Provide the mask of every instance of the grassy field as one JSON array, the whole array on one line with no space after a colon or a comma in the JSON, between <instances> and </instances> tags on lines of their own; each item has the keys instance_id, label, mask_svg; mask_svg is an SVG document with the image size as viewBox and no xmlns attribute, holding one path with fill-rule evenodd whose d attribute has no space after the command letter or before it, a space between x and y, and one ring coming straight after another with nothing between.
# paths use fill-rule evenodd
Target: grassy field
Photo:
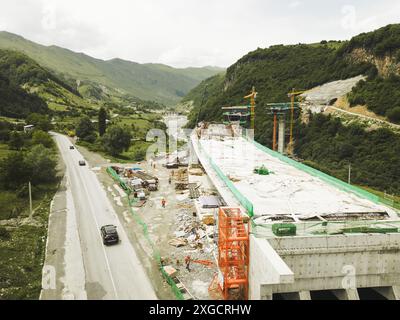
<instances>
[{"instance_id":1,"label":"grassy field","mask_svg":"<svg viewBox=\"0 0 400 320\"><path fill-rule=\"evenodd\" d=\"M42 185L34 188L32 193L34 214L32 219L26 219L30 216L28 195L20 197L15 191L0 190L0 296L0 300L15 299L38 299L41 288L41 277L43 264L44 260L48 218L50 209L50 204L58 187L58 182L46 185ZM0 160L7 156L11 152L6 144L0 144Z\"/></svg>"},{"instance_id":2,"label":"grassy field","mask_svg":"<svg viewBox=\"0 0 400 320\"><path fill-rule=\"evenodd\" d=\"M41 200L39 205L36 209L33 222L27 223L18 226L11 224L0 227L0 300L18 299L38 299L40 294L42 270L45 256L45 251L47 232L47 224L50 208L50 204L56 190L56 187L49 189L47 195Z\"/></svg>"},{"instance_id":3,"label":"grassy field","mask_svg":"<svg viewBox=\"0 0 400 320\"><path fill-rule=\"evenodd\" d=\"M50 185L43 186L37 191L33 205L34 209L33 219L25 221L21 221L17 224L12 221L3 221L4 225L0 227L0 300L17 299L38 299L41 288L41 275L44 261L48 219L50 210L50 204L58 187L58 183ZM28 200L20 199L8 192L1 191L0 194L1 219L7 219L11 217L4 216L4 200L9 200L8 208L19 206L20 211L19 216L22 217L28 216L29 212Z\"/></svg>"},{"instance_id":4,"label":"grassy field","mask_svg":"<svg viewBox=\"0 0 400 320\"><path fill-rule=\"evenodd\" d=\"M78 145L84 147L90 151L95 152L114 163L130 163L139 161L143 161L145 158L146 152L149 146L153 145L153 142L148 142L140 140L138 141L133 141L131 146L128 151L124 152L118 156L112 156L106 153L105 151L101 150L99 146L95 144L91 144L83 141L78 142Z\"/></svg>"}]
</instances>

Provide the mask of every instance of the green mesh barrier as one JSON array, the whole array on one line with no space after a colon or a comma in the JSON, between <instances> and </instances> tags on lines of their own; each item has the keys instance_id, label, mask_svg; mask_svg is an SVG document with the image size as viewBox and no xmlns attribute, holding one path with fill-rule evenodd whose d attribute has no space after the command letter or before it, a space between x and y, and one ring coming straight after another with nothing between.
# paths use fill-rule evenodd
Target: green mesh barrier
<instances>
[{"instance_id":1,"label":"green mesh barrier","mask_svg":"<svg viewBox=\"0 0 400 320\"><path fill-rule=\"evenodd\" d=\"M222 171L214 162L199 142L199 147L201 151L206 157L212 167L217 174L218 176L224 183L243 207L245 208L249 217L253 217L254 215L254 208L252 203L236 188L232 182Z\"/></svg>"},{"instance_id":2,"label":"green mesh barrier","mask_svg":"<svg viewBox=\"0 0 400 320\"><path fill-rule=\"evenodd\" d=\"M241 193L234 185L232 182L210 158L209 157L209 161L212 167L215 171L219 177L225 184L235 197L247 211L247 214L251 217L255 216L254 215L254 211L253 204L244 196Z\"/></svg>"},{"instance_id":3,"label":"green mesh barrier","mask_svg":"<svg viewBox=\"0 0 400 320\"><path fill-rule=\"evenodd\" d=\"M251 139L246 138L246 140L252 143L260 150L280 160L285 163L290 165L302 171L312 175L344 191L353 193L363 198L371 201L375 203L379 203L381 198L369 192L355 186L350 185L340 180L322 172L287 157L281 154L266 147Z\"/></svg>"},{"instance_id":4,"label":"green mesh barrier","mask_svg":"<svg viewBox=\"0 0 400 320\"><path fill-rule=\"evenodd\" d=\"M150 238L147 225L141 218L138 213L133 210L132 205L135 201L135 199L130 199L131 190L126 185L121 179L117 173L111 167L107 167L107 172L115 181L119 182L121 186L127 194L130 211L136 223L140 225L142 229L143 234L147 242L150 246L152 250L153 257L157 264L161 273L167 282L170 286L175 296L178 300L184 300L183 295L180 290L177 286L173 278L170 277L165 271L162 264L161 257L158 249ZM122 187L121 182L126 188Z\"/></svg>"},{"instance_id":5,"label":"green mesh barrier","mask_svg":"<svg viewBox=\"0 0 400 320\"><path fill-rule=\"evenodd\" d=\"M113 168L109 167L108 166L107 171L112 178L117 182L118 182L122 189L129 195L133 192L132 191L120 177Z\"/></svg>"},{"instance_id":6,"label":"green mesh barrier","mask_svg":"<svg viewBox=\"0 0 400 320\"><path fill-rule=\"evenodd\" d=\"M329 235L336 235L350 233L378 233L382 234L391 233L398 233L400 229L400 221L386 220L379 221L375 220L373 221L365 220L363 221L345 221L305 222L293 223L296 227L296 236ZM269 224L259 224L252 220L251 223L252 224L251 233L257 237L266 238L274 238L276 237L273 231L273 223Z\"/></svg>"}]
</instances>

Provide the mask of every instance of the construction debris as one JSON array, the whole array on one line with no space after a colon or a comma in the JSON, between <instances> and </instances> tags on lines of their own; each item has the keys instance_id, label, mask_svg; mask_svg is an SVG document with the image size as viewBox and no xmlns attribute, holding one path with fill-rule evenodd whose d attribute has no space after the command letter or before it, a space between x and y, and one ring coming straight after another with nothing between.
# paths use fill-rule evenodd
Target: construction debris
<instances>
[{"instance_id":1,"label":"construction debris","mask_svg":"<svg viewBox=\"0 0 400 320\"><path fill-rule=\"evenodd\" d=\"M196 183L189 183L188 187L190 192L190 199L196 199L200 197L199 186L198 187Z\"/></svg>"},{"instance_id":2,"label":"construction debris","mask_svg":"<svg viewBox=\"0 0 400 320\"><path fill-rule=\"evenodd\" d=\"M205 225L210 226L216 225L215 224L216 222L214 216L206 216L204 217L203 217L202 221Z\"/></svg>"},{"instance_id":3,"label":"construction debris","mask_svg":"<svg viewBox=\"0 0 400 320\"><path fill-rule=\"evenodd\" d=\"M182 247L187 245L187 240L186 240L182 238L174 238L176 239L171 239L168 243L173 246L178 247L176 248Z\"/></svg>"},{"instance_id":4,"label":"construction debris","mask_svg":"<svg viewBox=\"0 0 400 320\"><path fill-rule=\"evenodd\" d=\"M177 276L178 272L176 269L169 265L168 266L164 266L163 268L166 273L172 278L176 276Z\"/></svg>"},{"instance_id":5,"label":"construction debris","mask_svg":"<svg viewBox=\"0 0 400 320\"><path fill-rule=\"evenodd\" d=\"M204 171L200 168L192 168L190 169L189 170L189 174L191 175L198 176L202 176L204 175Z\"/></svg>"}]
</instances>

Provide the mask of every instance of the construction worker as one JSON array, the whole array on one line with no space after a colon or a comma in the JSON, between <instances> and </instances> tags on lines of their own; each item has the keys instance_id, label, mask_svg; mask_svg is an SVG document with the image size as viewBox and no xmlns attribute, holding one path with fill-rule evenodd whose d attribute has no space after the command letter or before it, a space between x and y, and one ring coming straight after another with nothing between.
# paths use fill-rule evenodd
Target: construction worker
<instances>
[{"instance_id":1,"label":"construction worker","mask_svg":"<svg viewBox=\"0 0 400 320\"><path fill-rule=\"evenodd\" d=\"M190 256L186 256L185 259L186 268L189 272L191 271L190 268L191 257Z\"/></svg>"},{"instance_id":2,"label":"construction worker","mask_svg":"<svg viewBox=\"0 0 400 320\"><path fill-rule=\"evenodd\" d=\"M172 182L172 180L170 176L168 181L170 185Z\"/></svg>"},{"instance_id":3,"label":"construction worker","mask_svg":"<svg viewBox=\"0 0 400 320\"><path fill-rule=\"evenodd\" d=\"M166 205L166 201L164 197L161 202L163 208L165 208Z\"/></svg>"}]
</instances>

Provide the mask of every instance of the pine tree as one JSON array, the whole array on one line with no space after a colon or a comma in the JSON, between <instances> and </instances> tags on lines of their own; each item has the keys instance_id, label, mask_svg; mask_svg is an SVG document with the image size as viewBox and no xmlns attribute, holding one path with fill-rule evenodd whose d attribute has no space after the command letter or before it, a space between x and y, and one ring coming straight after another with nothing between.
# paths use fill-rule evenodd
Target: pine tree
<instances>
[{"instance_id":1,"label":"pine tree","mask_svg":"<svg viewBox=\"0 0 400 320\"><path fill-rule=\"evenodd\" d=\"M100 108L98 116L98 127L99 135L102 136L105 134L106 130L106 124L107 114L106 110L102 107L103 108Z\"/></svg>"}]
</instances>

